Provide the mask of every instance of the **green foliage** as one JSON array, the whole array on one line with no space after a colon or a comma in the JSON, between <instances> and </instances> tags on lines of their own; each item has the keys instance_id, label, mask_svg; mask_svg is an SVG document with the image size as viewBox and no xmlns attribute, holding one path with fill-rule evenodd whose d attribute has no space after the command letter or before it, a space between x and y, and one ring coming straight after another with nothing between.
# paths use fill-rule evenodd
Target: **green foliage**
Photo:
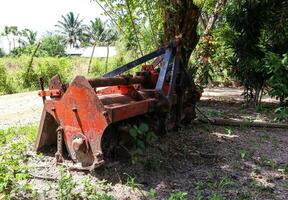
<instances>
[{"instance_id":1,"label":"green foliage","mask_svg":"<svg viewBox=\"0 0 288 200\"><path fill-rule=\"evenodd\" d=\"M72 77L72 59L68 58L53 58L51 57L35 58L32 68L29 73L27 78L27 66L30 58L26 56L22 56L18 58L3 58L0 61L0 71L2 72L0 75L0 94L3 94L19 92L26 90L34 90L39 88L39 78L44 77L45 86L47 86L49 81L54 75L59 74L64 82L70 81ZM7 67L10 70L6 70ZM25 78L27 81L25 82Z\"/></svg>"},{"instance_id":2,"label":"green foliage","mask_svg":"<svg viewBox=\"0 0 288 200\"><path fill-rule=\"evenodd\" d=\"M268 83L271 88L269 91L269 95L273 97L275 97L280 100L281 104L284 105L287 100L288 96L288 76L283 75L288 73L288 54L285 54L283 59L278 55L275 53L271 52L267 52L265 55L265 66L269 71L271 75L270 80L269 78Z\"/></svg>"},{"instance_id":3,"label":"green foliage","mask_svg":"<svg viewBox=\"0 0 288 200\"><path fill-rule=\"evenodd\" d=\"M163 20L162 16L163 12L163 2L161 1L144 0L144 1L127 0L123 1L113 1L99 0L104 6L106 10L113 19L113 24L117 30L118 29L121 34L119 39L126 50L130 50L135 51L139 54L141 48L144 53L152 50L158 47L163 39ZM137 37L140 44L140 47L137 41ZM129 13L131 13L132 17L130 16ZM136 30L134 30L134 25L135 27Z\"/></svg>"},{"instance_id":4,"label":"green foliage","mask_svg":"<svg viewBox=\"0 0 288 200\"><path fill-rule=\"evenodd\" d=\"M224 200L225 198L220 195L221 194L213 193L209 198L209 200Z\"/></svg>"},{"instance_id":5,"label":"green foliage","mask_svg":"<svg viewBox=\"0 0 288 200\"><path fill-rule=\"evenodd\" d=\"M53 57L60 56L64 56L65 54L65 48L64 39L63 37L59 35L50 34L41 38L41 45L35 56L38 57L45 57L49 56ZM34 43L30 44L25 44L24 46L16 48L11 51L9 55L15 57L19 57L23 55L32 55L35 50L37 46L34 41Z\"/></svg>"},{"instance_id":6,"label":"green foliage","mask_svg":"<svg viewBox=\"0 0 288 200\"><path fill-rule=\"evenodd\" d=\"M132 187L130 188L134 191L136 189L142 190L140 189L144 186L136 182L135 178L130 176L127 174L128 176L126 184L127 186Z\"/></svg>"},{"instance_id":7,"label":"green foliage","mask_svg":"<svg viewBox=\"0 0 288 200\"><path fill-rule=\"evenodd\" d=\"M41 43L40 50L38 55L41 56L49 56L53 57L58 56L64 56L65 52L65 46L64 39L63 37L59 35L55 35L51 34L52 35L47 35L45 36L41 39Z\"/></svg>"},{"instance_id":8,"label":"green foliage","mask_svg":"<svg viewBox=\"0 0 288 200\"><path fill-rule=\"evenodd\" d=\"M1 47L0 49L0 58L5 56L5 53L3 49Z\"/></svg>"},{"instance_id":9,"label":"green foliage","mask_svg":"<svg viewBox=\"0 0 288 200\"><path fill-rule=\"evenodd\" d=\"M15 90L11 84L11 81L7 71L5 67L1 64L0 65L0 95L3 94L10 94L15 92Z\"/></svg>"},{"instance_id":10,"label":"green foliage","mask_svg":"<svg viewBox=\"0 0 288 200\"><path fill-rule=\"evenodd\" d=\"M85 177L82 181L83 186L84 188L82 192L81 193L81 197L86 200L111 200L113 199L112 196L111 196L106 193L100 190L106 189L107 185L106 186L106 181L102 182L100 181L98 182L97 180L97 184L93 184L92 180L89 178ZM98 188L97 186L99 185L100 187Z\"/></svg>"},{"instance_id":11,"label":"green foliage","mask_svg":"<svg viewBox=\"0 0 288 200\"><path fill-rule=\"evenodd\" d=\"M28 169L24 162L25 162L27 158L26 153L27 148L31 147L31 142L35 140L36 132L37 127L33 125L17 128L11 128L3 130L0 130L0 193L5 193L8 195L12 193L16 193L15 196L21 192L31 192L31 186L26 179L29 177L28 173Z\"/></svg>"},{"instance_id":12,"label":"green foliage","mask_svg":"<svg viewBox=\"0 0 288 200\"><path fill-rule=\"evenodd\" d=\"M67 171L63 168L60 168L60 176L58 180L57 181L56 187L57 195L57 199L62 200L66 200L74 194L71 193L76 184L73 180L72 175Z\"/></svg>"},{"instance_id":13,"label":"green foliage","mask_svg":"<svg viewBox=\"0 0 288 200\"><path fill-rule=\"evenodd\" d=\"M133 161L137 160L137 156L143 154L147 144L149 144L157 139L157 137L154 132L150 130L148 125L144 123L140 123L139 126L134 125L134 126L130 128L129 133L132 138L133 138L134 142L134 146L131 153L132 155L132 161Z\"/></svg>"},{"instance_id":14,"label":"green foliage","mask_svg":"<svg viewBox=\"0 0 288 200\"><path fill-rule=\"evenodd\" d=\"M240 157L242 160L248 159L247 158L247 151L243 149L239 151Z\"/></svg>"},{"instance_id":15,"label":"green foliage","mask_svg":"<svg viewBox=\"0 0 288 200\"><path fill-rule=\"evenodd\" d=\"M179 192L170 193L168 199L169 200L187 200L188 199L187 194L188 193L184 192L179 191Z\"/></svg>"},{"instance_id":16,"label":"green foliage","mask_svg":"<svg viewBox=\"0 0 288 200\"><path fill-rule=\"evenodd\" d=\"M288 108L286 107L280 107L276 109L275 110L274 112L276 116L274 120L277 121L281 121L279 122L284 121L286 121L288 118Z\"/></svg>"},{"instance_id":17,"label":"green foliage","mask_svg":"<svg viewBox=\"0 0 288 200\"><path fill-rule=\"evenodd\" d=\"M28 43L30 45L34 45L36 42L37 32L35 32L31 30L26 28L26 29L23 30L19 33L23 36L24 36L27 41L21 40L22 45L26 45Z\"/></svg>"},{"instance_id":18,"label":"green foliage","mask_svg":"<svg viewBox=\"0 0 288 200\"><path fill-rule=\"evenodd\" d=\"M2 94L6 92L7 82L7 75L6 68L4 66L0 65L0 94Z\"/></svg>"},{"instance_id":19,"label":"green foliage","mask_svg":"<svg viewBox=\"0 0 288 200\"><path fill-rule=\"evenodd\" d=\"M234 50L233 59L232 75L238 79L245 87L244 95L247 101L253 101L258 104L261 100L262 92L267 81L271 76L271 69L264 66L267 61L266 50L280 55L288 51L287 46L283 45L283 42L287 44L287 34L288 36L287 23L287 10L288 6L287 1L281 1L277 2L272 0L262 1L246 1L242 0L234 3L229 4L227 11L227 20L229 24L235 32L235 36L230 44ZM269 60L275 62L268 54ZM279 76L279 74L274 74L274 76ZM277 37L273 36L277 33Z\"/></svg>"},{"instance_id":20,"label":"green foliage","mask_svg":"<svg viewBox=\"0 0 288 200\"><path fill-rule=\"evenodd\" d=\"M83 19L79 19L79 13L76 17L75 14L72 12L70 12L65 15L63 15L61 16L62 20L63 21L59 20L57 25L55 26L59 28L59 32L65 39L65 43L68 44L73 47L77 47L81 36L85 27L83 24Z\"/></svg>"},{"instance_id":21,"label":"green foliage","mask_svg":"<svg viewBox=\"0 0 288 200\"><path fill-rule=\"evenodd\" d=\"M70 59L66 58L41 58L35 62L35 64L37 67L35 70L35 72L37 76L37 78L42 77L44 78L44 82L47 87L48 83L53 76L57 74L59 74L63 82L68 82L72 77L72 72L71 74L72 68L72 63ZM32 80L34 83L34 81L38 81L38 79L36 80Z\"/></svg>"}]
</instances>

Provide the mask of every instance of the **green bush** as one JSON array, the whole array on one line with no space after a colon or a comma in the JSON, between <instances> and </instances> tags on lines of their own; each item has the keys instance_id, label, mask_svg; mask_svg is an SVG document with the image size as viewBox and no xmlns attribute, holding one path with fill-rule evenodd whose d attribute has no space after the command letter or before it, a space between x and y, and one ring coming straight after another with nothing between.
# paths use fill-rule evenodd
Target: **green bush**
<instances>
[{"instance_id":1,"label":"green bush","mask_svg":"<svg viewBox=\"0 0 288 200\"><path fill-rule=\"evenodd\" d=\"M64 56L65 52L65 45L63 41L64 41L63 37L58 35L47 35L42 38L41 43L40 52L41 56L49 56L53 57L58 56Z\"/></svg>"},{"instance_id":2,"label":"green bush","mask_svg":"<svg viewBox=\"0 0 288 200\"><path fill-rule=\"evenodd\" d=\"M36 74L38 79L41 77L43 77L45 85L48 86L49 81L54 75L59 74L63 82L68 82L72 77L72 64L71 59L65 58L54 58L50 57L48 58L44 58L38 59L35 63L36 67L35 70L35 74Z\"/></svg>"},{"instance_id":3,"label":"green bush","mask_svg":"<svg viewBox=\"0 0 288 200\"><path fill-rule=\"evenodd\" d=\"M3 49L1 47L0 49L0 58L5 56L5 53Z\"/></svg>"},{"instance_id":4,"label":"green bush","mask_svg":"<svg viewBox=\"0 0 288 200\"><path fill-rule=\"evenodd\" d=\"M54 75L59 74L64 82L69 82L72 77L72 73L73 59L64 57L62 58L43 57L39 58L35 58L31 69L27 75L27 70L28 64L30 59L28 55L15 58L9 57L0 59L0 94L14 93L32 90L39 89L39 78L43 76L45 86L48 86L49 81Z\"/></svg>"},{"instance_id":5,"label":"green bush","mask_svg":"<svg viewBox=\"0 0 288 200\"><path fill-rule=\"evenodd\" d=\"M6 68L2 65L0 63L0 95L3 94L10 94L15 92L15 90L12 85L11 83L11 79L8 74Z\"/></svg>"},{"instance_id":6,"label":"green bush","mask_svg":"<svg viewBox=\"0 0 288 200\"><path fill-rule=\"evenodd\" d=\"M288 54L285 54L283 59L278 55L274 53L270 52L267 52L265 56L265 65L267 69L269 69L271 76L269 80L268 79L268 83L271 88L269 91L269 95L273 97L276 97L277 100L278 98L283 106L286 102L287 105L288 89L288 75L287 77L288 71Z\"/></svg>"}]
</instances>

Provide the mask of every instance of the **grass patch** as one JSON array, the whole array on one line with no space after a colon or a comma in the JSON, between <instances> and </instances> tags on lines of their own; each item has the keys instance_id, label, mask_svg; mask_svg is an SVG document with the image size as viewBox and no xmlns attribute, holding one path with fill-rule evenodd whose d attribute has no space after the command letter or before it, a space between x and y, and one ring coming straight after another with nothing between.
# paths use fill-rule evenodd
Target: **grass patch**
<instances>
[{"instance_id":1,"label":"grass patch","mask_svg":"<svg viewBox=\"0 0 288 200\"><path fill-rule=\"evenodd\" d=\"M31 144L35 141L37 126L35 125L29 125L22 127L17 127L9 128L4 130L0 130L0 193L5 194L7 197L10 194L16 195L20 195L23 193L33 193L31 185L28 183L27 179L29 178L28 169L25 163L28 159L26 153L29 148L31 148Z\"/></svg>"}]
</instances>

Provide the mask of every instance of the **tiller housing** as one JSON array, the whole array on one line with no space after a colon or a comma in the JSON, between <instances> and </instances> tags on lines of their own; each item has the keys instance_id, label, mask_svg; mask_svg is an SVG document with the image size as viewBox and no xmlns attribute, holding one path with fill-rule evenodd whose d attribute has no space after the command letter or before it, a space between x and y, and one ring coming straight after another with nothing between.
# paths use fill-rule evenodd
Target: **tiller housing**
<instances>
[{"instance_id":1,"label":"tiller housing","mask_svg":"<svg viewBox=\"0 0 288 200\"><path fill-rule=\"evenodd\" d=\"M103 164L113 152L118 151L115 148L121 137L129 132L129 127L138 120L146 120L156 133L164 132L169 127L173 127L177 126L182 122L189 122L195 117L194 110L195 103L200 97L201 93L197 92L185 70L181 66L181 62L178 56L177 42L173 42L165 47L157 50L112 71L99 78L91 79L87 79L82 76L78 76L69 84L63 84L57 74L50 80L49 89L45 91L42 82L39 94L43 99L44 105L36 145L36 150L40 151L52 145L57 145L57 151L55 155L58 162L62 161L63 149L66 147L69 156L75 163L80 163L82 168L93 169ZM143 63L141 71L137 72L135 76L121 74L139 65ZM143 64L152 59L154 59L152 64ZM161 67L157 67L161 63Z\"/></svg>"}]
</instances>

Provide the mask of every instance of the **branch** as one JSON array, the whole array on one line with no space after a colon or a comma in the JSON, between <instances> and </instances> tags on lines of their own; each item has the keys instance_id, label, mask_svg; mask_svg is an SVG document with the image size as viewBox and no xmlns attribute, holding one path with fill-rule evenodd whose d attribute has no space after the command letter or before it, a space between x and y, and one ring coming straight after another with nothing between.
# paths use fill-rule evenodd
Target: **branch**
<instances>
[{"instance_id":1,"label":"branch","mask_svg":"<svg viewBox=\"0 0 288 200\"><path fill-rule=\"evenodd\" d=\"M219 15L222 10L222 9L225 5L227 1L228 0L218 0L216 4L212 15L209 19L205 30L203 35L207 35L210 34L211 31L215 24L216 20L217 20Z\"/></svg>"}]
</instances>

